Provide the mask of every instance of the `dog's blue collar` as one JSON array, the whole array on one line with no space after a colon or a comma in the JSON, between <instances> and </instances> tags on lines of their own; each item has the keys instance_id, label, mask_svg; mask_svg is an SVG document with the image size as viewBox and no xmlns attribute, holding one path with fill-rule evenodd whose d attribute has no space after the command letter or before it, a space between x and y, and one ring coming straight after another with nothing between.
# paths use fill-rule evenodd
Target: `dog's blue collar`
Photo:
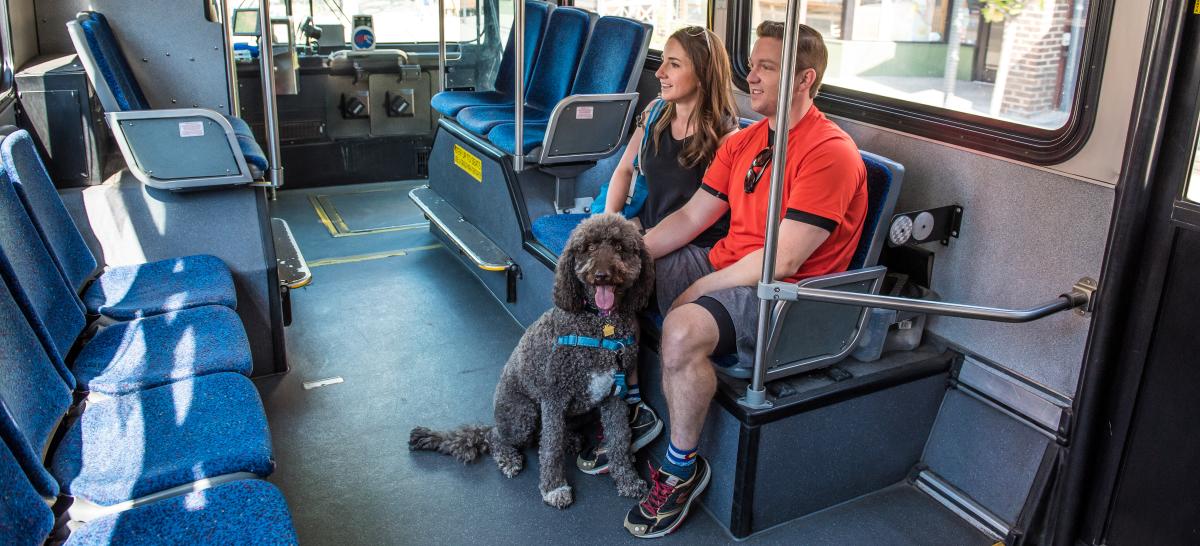
<instances>
[{"instance_id":1,"label":"dog's blue collar","mask_svg":"<svg viewBox=\"0 0 1200 546\"><path fill-rule=\"evenodd\" d=\"M624 338L609 338L599 339L594 337L573 335L566 335L557 337L557 345L574 346L594 348L601 348L612 351L617 351L633 345L635 341L632 335Z\"/></svg>"}]
</instances>

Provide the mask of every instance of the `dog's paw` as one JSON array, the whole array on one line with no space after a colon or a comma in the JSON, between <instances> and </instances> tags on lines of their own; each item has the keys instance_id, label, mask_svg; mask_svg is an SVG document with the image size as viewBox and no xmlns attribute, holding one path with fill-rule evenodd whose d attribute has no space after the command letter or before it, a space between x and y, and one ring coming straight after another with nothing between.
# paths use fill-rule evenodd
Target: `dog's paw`
<instances>
[{"instance_id":1,"label":"dog's paw","mask_svg":"<svg viewBox=\"0 0 1200 546\"><path fill-rule=\"evenodd\" d=\"M617 489L620 496L639 499L645 497L648 491L648 486L646 482L640 478L636 480L617 484Z\"/></svg>"},{"instance_id":2,"label":"dog's paw","mask_svg":"<svg viewBox=\"0 0 1200 546\"><path fill-rule=\"evenodd\" d=\"M542 496L545 503L559 509L563 509L571 505L573 500L572 488L568 485L562 485L552 490L542 492Z\"/></svg>"},{"instance_id":3,"label":"dog's paw","mask_svg":"<svg viewBox=\"0 0 1200 546\"><path fill-rule=\"evenodd\" d=\"M497 459L497 466L507 478L515 478L523 469L523 461L519 458L508 458L504 459Z\"/></svg>"}]
</instances>

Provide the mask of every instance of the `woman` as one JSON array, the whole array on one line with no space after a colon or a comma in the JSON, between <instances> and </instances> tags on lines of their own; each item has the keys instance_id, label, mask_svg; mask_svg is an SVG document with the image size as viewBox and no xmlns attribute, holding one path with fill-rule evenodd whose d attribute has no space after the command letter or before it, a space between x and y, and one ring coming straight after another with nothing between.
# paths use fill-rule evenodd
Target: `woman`
<instances>
[{"instance_id":1,"label":"woman","mask_svg":"<svg viewBox=\"0 0 1200 546\"><path fill-rule=\"evenodd\" d=\"M622 211L637 167L645 175L647 198L637 217L644 229L649 229L687 202L699 187L703 174L723 139L737 130L737 113L732 94L730 61L720 38L714 33L701 27L691 26L679 30L672 34L664 48L662 64L655 74L661 85L661 96L649 105L640 117L630 144L646 142L644 148L637 145L628 146L610 181L605 206L606 213ZM691 244L709 248L726 234L729 219L723 218L696 238ZM653 120L648 120L649 113L662 112ZM641 152L639 166L633 165ZM649 138L644 138L644 131L649 131Z\"/></svg>"},{"instance_id":2,"label":"woman","mask_svg":"<svg viewBox=\"0 0 1200 546\"><path fill-rule=\"evenodd\" d=\"M672 33L664 48L662 64L655 74L661 85L661 96L649 105L642 115L619 164L610 180L605 207L606 213L623 211L636 168L640 168L646 183L647 197L637 217L644 229L649 229L686 203L699 188L704 172L713 158L720 143L738 129L738 117L732 94L730 60L719 37L707 29L691 25ZM629 374L627 399L631 406L632 452L644 447L662 431L663 424L652 409L642 401L635 371ZM577 466L589 475L607 472L608 460L600 434L578 457ZM709 248L727 233L728 214L691 241L698 246ZM634 158L640 158L635 168Z\"/></svg>"}]
</instances>

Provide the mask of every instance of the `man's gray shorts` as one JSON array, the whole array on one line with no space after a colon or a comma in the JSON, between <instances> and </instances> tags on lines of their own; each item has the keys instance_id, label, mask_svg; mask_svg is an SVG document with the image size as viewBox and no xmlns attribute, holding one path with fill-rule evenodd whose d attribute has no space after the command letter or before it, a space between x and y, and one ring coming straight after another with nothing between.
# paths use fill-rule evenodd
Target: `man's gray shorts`
<instances>
[{"instance_id":1,"label":"man's gray shorts","mask_svg":"<svg viewBox=\"0 0 1200 546\"><path fill-rule=\"evenodd\" d=\"M715 318L720 335L713 356L736 355L740 365L752 365L754 357L759 307L759 300L753 287L741 286L715 291L704 295L693 302L703 307ZM656 271L656 294L660 313L665 317L673 301L697 280L715 271L708 258L709 250L693 245L688 245L655 261Z\"/></svg>"}]
</instances>

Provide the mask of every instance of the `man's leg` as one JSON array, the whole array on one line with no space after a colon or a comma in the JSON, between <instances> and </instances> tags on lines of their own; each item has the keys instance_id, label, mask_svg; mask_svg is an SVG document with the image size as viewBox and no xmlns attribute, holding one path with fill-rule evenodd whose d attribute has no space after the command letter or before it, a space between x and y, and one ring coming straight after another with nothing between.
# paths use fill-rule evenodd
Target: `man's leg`
<instances>
[{"instance_id":1,"label":"man's leg","mask_svg":"<svg viewBox=\"0 0 1200 546\"><path fill-rule=\"evenodd\" d=\"M627 514L624 526L631 534L644 538L660 537L672 532L685 520L692 504L709 483L710 473L707 462L696 454L704 421L716 387L716 379L708 357L720 342L720 329L717 321L706 307L695 304L687 304L670 311L664 322L662 340L663 381L671 422L670 443L664 464L651 473L651 492Z\"/></svg>"},{"instance_id":2,"label":"man's leg","mask_svg":"<svg viewBox=\"0 0 1200 546\"><path fill-rule=\"evenodd\" d=\"M677 449L692 451L697 447L707 412L716 388L716 377L709 358L718 343L719 335L717 323L707 309L695 304L687 304L676 309L667 316L663 326L662 347L663 384L668 404L671 425L670 436L671 444Z\"/></svg>"}]
</instances>

